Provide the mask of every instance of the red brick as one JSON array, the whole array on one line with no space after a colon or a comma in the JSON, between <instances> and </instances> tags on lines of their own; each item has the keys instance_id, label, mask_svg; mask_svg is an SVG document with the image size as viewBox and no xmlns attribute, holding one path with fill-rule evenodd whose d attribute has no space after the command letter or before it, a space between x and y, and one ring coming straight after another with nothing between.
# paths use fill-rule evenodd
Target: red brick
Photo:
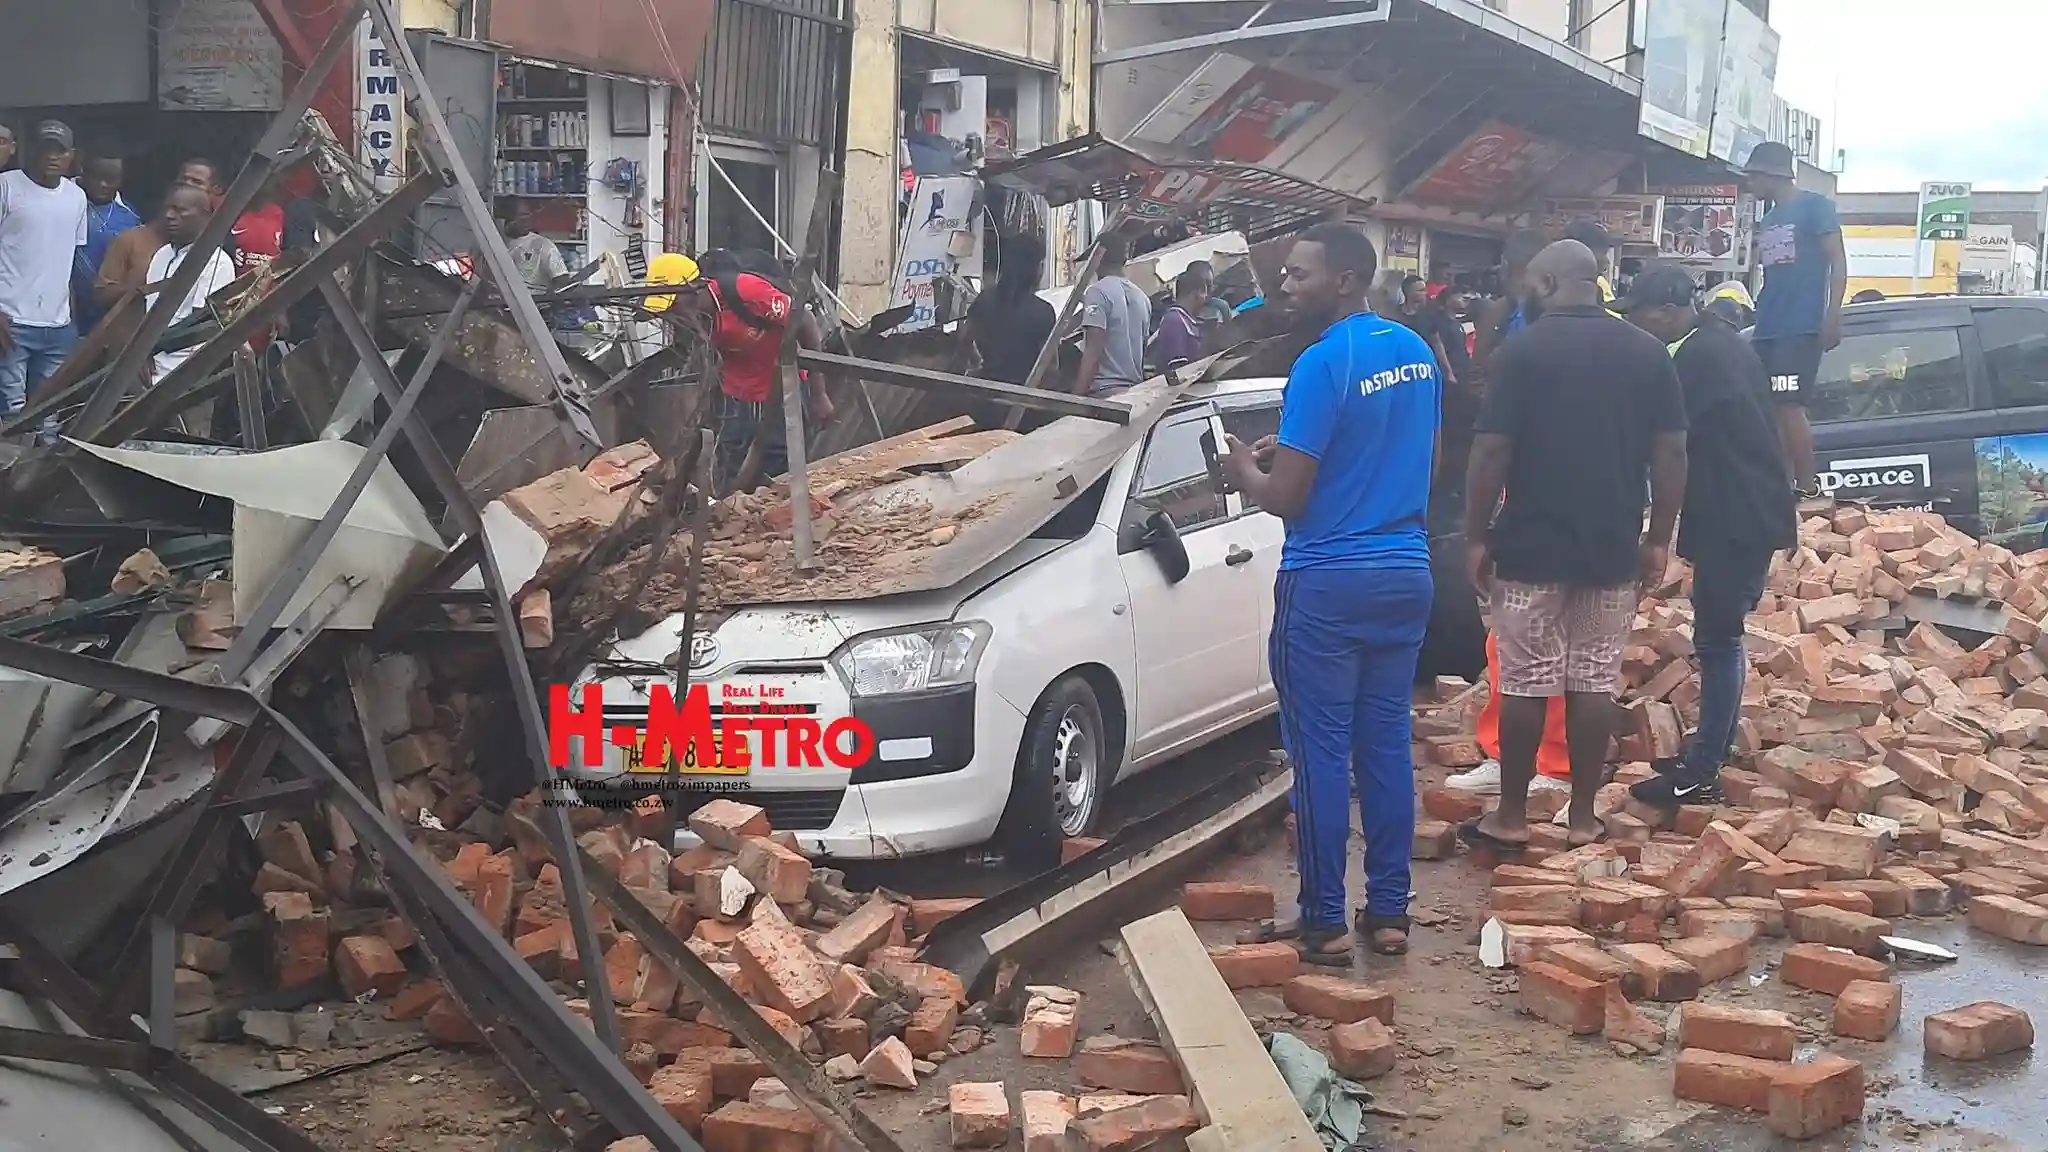
<instances>
[{"instance_id":1,"label":"red brick","mask_svg":"<svg viewBox=\"0 0 2048 1152\"><path fill-rule=\"evenodd\" d=\"M954 1148L1004 1147L1009 1141L1010 1108L1004 1083L999 1082L962 1082L949 1085L948 1096L951 1144Z\"/></svg>"},{"instance_id":2,"label":"red brick","mask_svg":"<svg viewBox=\"0 0 2048 1152\"><path fill-rule=\"evenodd\" d=\"M1732 936L1703 936L1676 940L1665 946L1669 953L1695 969L1703 986L1716 983L1748 970L1751 943Z\"/></svg>"},{"instance_id":3,"label":"red brick","mask_svg":"<svg viewBox=\"0 0 2048 1152\"><path fill-rule=\"evenodd\" d=\"M1020 1113L1025 1152L1066 1152L1066 1133L1077 1112L1075 1099L1057 1091L1028 1090L1020 1093Z\"/></svg>"},{"instance_id":4,"label":"red brick","mask_svg":"<svg viewBox=\"0 0 2048 1152\"><path fill-rule=\"evenodd\" d=\"M1738 873L1743 892L1751 896L1770 897L1786 889L1810 889L1826 880L1826 870L1816 865L1782 863L1775 866L1747 864Z\"/></svg>"},{"instance_id":5,"label":"red brick","mask_svg":"<svg viewBox=\"0 0 2048 1152\"><path fill-rule=\"evenodd\" d=\"M694 1061L703 1063L711 1070L715 1095L722 1098L743 1098L754 1082L771 1074L766 1066L748 1049L735 1047L688 1048L677 1055L677 1062Z\"/></svg>"},{"instance_id":6,"label":"red brick","mask_svg":"<svg viewBox=\"0 0 2048 1152\"><path fill-rule=\"evenodd\" d=\"M403 988L389 1003L386 1008L388 1018L399 1021L420 1020L446 993L438 980L428 979L415 982Z\"/></svg>"},{"instance_id":7,"label":"red brick","mask_svg":"<svg viewBox=\"0 0 2048 1152\"><path fill-rule=\"evenodd\" d=\"M967 911L981 902L980 898L946 898L942 899L919 899L912 902L909 911L911 930L916 936L924 936L945 921Z\"/></svg>"},{"instance_id":8,"label":"red brick","mask_svg":"<svg viewBox=\"0 0 2048 1152\"><path fill-rule=\"evenodd\" d=\"M871 959L871 967L893 978L910 989L921 999L937 996L948 996L963 1007L968 1004L965 991L958 976L952 972L932 964L884 958L879 960Z\"/></svg>"},{"instance_id":9,"label":"red brick","mask_svg":"<svg viewBox=\"0 0 2048 1152\"><path fill-rule=\"evenodd\" d=\"M706 1152L811 1152L819 1131L818 1122L805 1112L759 1106L735 1100L724 1105L702 1120L702 1140Z\"/></svg>"},{"instance_id":10,"label":"red brick","mask_svg":"<svg viewBox=\"0 0 2048 1152\"><path fill-rule=\"evenodd\" d=\"M808 1023L827 1011L832 999L832 979L822 960L810 950L801 934L788 924L761 919L739 933L733 944L734 958L752 986L765 1001L799 1023Z\"/></svg>"},{"instance_id":11,"label":"red brick","mask_svg":"<svg viewBox=\"0 0 2048 1152\"><path fill-rule=\"evenodd\" d=\"M1795 834L1782 854L1785 862L1821 865L1830 879L1858 879L1870 877L1883 856L1881 834L1858 827L1830 824L1814 824L1804 828Z\"/></svg>"},{"instance_id":12,"label":"red brick","mask_svg":"<svg viewBox=\"0 0 2048 1152\"><path fill-rule=\"evenodd\" d=\"M1069 1125L1069 1147L1094 1152L1130 1152L1194 1132L1201 1124L1186 1095L1162 1094L1114 1111L1078 1118Z\"/></svg>"},{"instance_id":13,"label":"red brick","mask_svg":"<svg viewBox=\"0 0 2048 1152\"><path fill-rule=\"evenodd\" d=\"M1564 969L1596 983L1618 983L1640 995L1640 981L1633 969L1619 959L1594 945L1581 943L1568 943L1546 948L1541 961Z\"/></svg>"},{"instance_id":14,"label":"red brick","mask_svg":"<svg viewBox=\"0 0 2048 1152\"><path fill-rule=\"evenodd\" d=\"M1876 953L1880 947L1879 938L1891 931L1890 921L1828 905L1813 905L1786 911L1787 934L1797 942L1823 944L1868 955Z\"/></svg>"},{"instance_id":15,"label":"red brick","mask_svg":"<svg viewBox=\"0 0 2048 1152\"><path fill-rule=\"evenodd\" d=\"M860 1060L870 1052L869 1024L858 1017L816 1021L812 1027L819 1040L823 1056L828 1059L833 1056L844 1054Z\"/></svg>"},{"instance_id":16,"label":"red brick","mask_svg":"<svg viewBox=\"0 0 2048 1152\"><path fill-rule=\"evenodd\" d=\"M1926 1018L1924 1025L1924 1046L1927 1053L1956 1060L1979 1060L2030 1048L2034 1040L2034 1028L2027 1012L1994 1002L1985 1001L1935 1014Z\"/></svg>"},{"instance_id":17,"label":"red brick","mask_svg":"<svg viewBox=\"0 0 2048 1152\"><path fill-rule=\"evenodd\" d=\"M915 1056L924 1057L944 1050L957 1024L959 1007L951 998L931 998L923 1001L911 1016L903 1031L903 1039Z\"/></svg>"},{"instance_id":18,"label":"red brick","mask_svg":"<svg viewBox=\"0 0 2048 1152\"><path fill-rule=\"evenodd\" d=\"M1567 926L1515 924L1503 919L1504 946L1508 965L1512 967L1538 959L1544 950L1557 944L1576 942L1592 943L1592 937L1578 928Z\"/></svg>"},{"instance_id":19,"label":"red brick","mask_svg":"<svg viewBox=\"0 0 2048 1152\"><path fill-rule=\"evenodd\" d=\"M1421 797L1422 810L1431 818L1455 825L1480 817L1487 809L1486 798L1476 793L1444 787L1425 788Z\"/></svg>"},{"instance_id":20,"label":"red brick","mask_svg":"<svg viewBox=\"0 0 2048 1152\"><path fill-rule=\"evenodd\" d=\"M828 959L840 963L862 964L874 949L881 947L903 916L902 907L876 895L819 939L816 950Z\"/></svg>"},{"instance_id":21,"label":"red brick","mask_svg":"<svg viewBox=\"0 0 2048 1152\"><path fill-rule=\"evenodd\" d=\"M1048 989L1031 993L1019 1029L1020 1054L1026 1058L1065 1059L1071 1056L1077 1039L1078 995L1063 989Z\"/></svg>"},{"instance_id":22,"label":"red brick","mask_svg":"<svg viewBox=\"0 0 2048 1152\"><path fill-rule=\"evenodd\" d=\"M343 939L335 952L335 972L346 994L353 999L368 994L375 998L397 993L408 977L406 966L383 936L354 936Z\"/></svg>"},{"instance_id":23,"label":"red brick","mask_svg":"<svg viewBox=\"0 0 2048 1152\"><path fill-rule=\"evenodd\" d=\"M1382 1022L1375 1018L1369 1017L1363 1020L1334 1026L1330 1033L1329 1047L1332 1064L1338 1073L1350 1079L1361 1081L1377 1078L1391 1071L1396 1063L1397 1046L1392 1034Z\"/></svg>"},{"instance_id":24,"label":"red brick","mask_svg":"<svg viewBox=\"0 0 2048 1152\"><path fill-rule=\"evenodd\" d=\"M515 852L509 851L487 858L480 866L476 882L470 892L471 901L484 920L501 936L510 933L516 889Z\"/></svg>"},{"instance_id":25,"label":"red brick","mask_svg":"<svg viewBox=\"0 0 2048 1152\"><path fill-rule=\"evenodd\" d=\"M1801 943L1789 947L1780 960L1779 977L1793 986L1837 996L1851 983L1859 980L1885 982L1890 981L1890 968L1882 962L1812 943Z\"/></svg>"},{"instance_id":26,"label":"red brick","mask_svg":"<svg viewBox=\"0 0 2048 1152\"><path fill-rule=\"evenodd\" d=\"M1786 889L1779 892L1777 898L1780 904L1788 913L1794 910L1814 906L1829 906L1866 915L1873 914L1874 903L1868 894L1860 891L1822 888L1806 889Z\"/></svg>"},{"instance_id":27,"label":"red brick","mask_svg":"<svg viewBox=\"0 0 2048 1152\"><path fill-rule=\"evenodd\" d=\"M1578 887L1566 885L1496 887L1490 890L1490 909L1492 914L1534 913L1554 917L1559 924L1576 925L1581 917L1581 903Z\"/></svg>"},{"instance_id":28,"label":"red brick","mask_svg":"<svg viewBox=\"0 0 2048 1152\"><path fill-rule=\"evenodd\" d=\"M1601 1031L1604 1018L1605 985L1558 966L1542 962L1532 962L1519 969L1521 1007L1525 1012L1567 1029L1576 1035L1589 1035Z\"/></svg>"},{"instance_id":29,"label":"red brick","mask_svg":"<svg viewBox=\"0 0 2048 1152\"><path fill-rule=\"evenodd\" d=\"M793 905L803 901L807 892L813 869L810 861L801 854L765 836L746 839L741 849L735 866L757 889L781 905Z\"/></svg>"},{"instance_id":30,"label":"red brick","mask_svg":"<svg viewBox=\"0 0 2048 1152\"><path fill-rule=\"evenodd\" d=\"M1265 885L1224 882L1197 882L1183 885L1179 905L1190 921L1239 921L1266 919L1275 916L1275 899L1272 889Z\"/></svg>"},{"instance_id":31,"label":"red brick","mask_svg":"<svg viewBox=\"0 0 2048 1152\"><path fill-rule=\"evenodd\" d=\"M1681 934L1689 937L1722 936L1748 942L1764 935L1765 921L1763 916L1753 911L1724 907L1682 911L1678 921L1678 927Z\"/></svg>"},{"instance_id":32,"label":"red brick","mask_svg":"<svg viewBox=\"0 0 2048 1152\"><path fill-rule=\"evenodd\" d=\"M1716 822L1709 825L1684 858L1666 879L1664 887L1676 897L1704 895L1729 878L1746 862L1773 863L1772 856L1727 823Z\"/></svg>"},{"instance_id":33,"label":"red brick","mask_svg":"<svg viewBox=\"0 0 2048 1152\"><path fill-rule=\"evenodd\" d=\"M2003 895L1983 895L1970 900L1967 917L1972 927L2015 942L2037 946L2048 946L2048 907Z\"/></svg>"},{"instance_id":34,"label":"red brick","mask_svg":"<svg viewBox=\"0 0 2048 1152\"><path fill-rule=\"evenodd\" d=\"M649 1091L657 1103L682 1127L694 1135L701 1132L704 1119L714 1103L713 1077L709 1064L699 1061L678 1061L655 1072L648 1084Z\"/></svg>"},{"instance_id":35,"label":"red brick","mask_svg":"<svg viewBox=\"0 0 2048 1152\"><path fill-rule=\"evenodd\" d=\"M1283 999L1290 1012L1342 1024L1373 1018L1392 1025L1395 1003L1392 994L1381 987L1332 975L1308 974L1295 977L1287 982L1283 992Z\"/></svg>"},{"instance_id":36,"label":"red brick","mask_svg":"<svg viewBox=\"0 0 2048 1152\"><path fill-rule=\"evenodd\" d=\"M1097 1035L1084 1040L1072 1064L1072 1072L1083 1084L1143 1095L1171 1095L1186 1091L1180 1074L1165 1050L1156 1044L1110 1036Z\"/></svg>"},{"instance_id":37,"label":"red brick","mask_svg":"<svg viewBox=\"0 0 2048 1152\"><path fill-rule=\"evenodd\" d=\"M1681 1051L1675 1065L1674 1094L1679 1099L1734 1108L1757 1113L1768 1113L1771 1084L1784 1066L1780 1063L1734 1054L1695 1049Z\"/></svg>"},{"instance_id":38,"label":"red brick","mask_svg":"<svg viewBox=\"0 0 2048 1152\"><path fill-rule=\"evenodd\" d=\"M328 913L324 910L315 910L307 894L295 892L271 892L263 895L263 904L269 919L271 952L278 986L292 987L324 979L329 971Z\"/></svg>"},{"instance_id":39,"label":"red brick","mask_svg":"<svg viewBox=\"0 0 2048 1152\"><path fill-rule=\"evenodd\" d=\"M1791 1019L1783 1012L1735 1008L1694 1002L1680 1005L1677 1019L1678 1042L1682 1048L1708 1050L1748 1056L1766 1060L1790 1061L1796 1046L1796 1034Z\"/></svg>"},{"instance_id":40,"label":"red brick","mask_svg":"<svg viewBox=\"0 0 2048 1152\"><path fill-rule=\"evenodd\" d=\"M1807 1140L1861 1120L1865 1102L1865 1076L1862 1064L1831 1054L1822 1054L1811 1062L1782 1069L1771 1081L1765 1122L1770 1131L1787 1139Z\"/></svg>"},{"instance_id":41,"label":"red brick","mask_svg":"<svg viewBox=\"0 0 2048 1152\"><path fill-rule=\"evenodd\" d=\"M1620 983L1608 983L1603 988L1604 1001L1602 1034L1603 1039L1633 1048L1645 1055L1660 1052L1665 1040L1665 1027L1631 1005Z\"/></svg>"},{"instance_id":42,"label":"red brick","mask_svg":"<svg viewBox=\"0 0 2048 1152\"><path fill-rule=\"evenodd\" d=\"M1648 999L1663 1002L1679 1002L1697 998L1701 983L1700 972L1655 943L1631 943L1614 946L1612 952L1635 972Z\"/></svg>"},{"instance_id":43,"label":"red brick","mask_svg":"<svg viewBox=\"0 0 2048 1152\"><path fill-rule=\"evenodd\" d=\"M461 1007L452 996L444 996L435 1001L422 1018L425 1033L437 1044L462 1046L481 1044L483 1037Z\"/></svg>"},{"instance_id":44,"label":"red brick","mask_svg":"<svg viewBox=\"0 0 2048 1152\"><path fill-rule=\"evenodd\" d=\"M1858 980L1846 985L1836 1000L1832 1029L1838 1035L1871 1042L1881 1042L1889 1038L1899 1024L1902 1006L1902 989L1895 983Z\"/></svg>"},{"instance_id":45,"label":"red brick","mask_svg":"<svg viewBox=\"0 0 2048 1152\"><path fill-rule=\"evenodd\" d=\"M1283 942L1274 943L1212 946L1208 949L1211 960L1230 989L1280 986L1300 973L1301 959L1299 951L1290 944Z\"/></svg>"},{"instance_id":46,"label":"red brick","mask_svg":"<svg viewBox=\"0 0 2048 1152\"><path fill-rule=\"evenodd\" d=\"M873 1047L861 1063L861 1071L869 1084L912 1091L917 1086L909 1049L899 1038L887 1037Z\"/></svg>"},{"instance_id":47,"label":"red brick","mask_svg":"<svg viewBox=\"0 0 2048 1152\"><path fill-rule=\"evenodd\" d=\"M740 853L749 837L767 837L773 831L766 813L762 808L719 797L697 809L688 819L689 828L710 847L734 853Z\"/></svg>"},{"instance_id":48,"label":"red brick","mask_svg":"<svg viewBox=\"0 0 2048 1152\"><path fill-rule=\"evenodd\" d=\"M619 882L630 889L666 891L671 861L670 854L659 845L650 841L641 841L626 853L618 872Z\"/></svg>"},{"instance_id":49,"label":"red brick","mask_svg":"<svg viewBox=\"0 0 2048 1152\"><path fill-rule=\"evenodd\" d=\"M1411 847L1411 859L1430 861L1448 859L1455 855L1457 842L1455 826L1440 820L1427 819L1418 820Z\"/></svg>"}]
</instances>

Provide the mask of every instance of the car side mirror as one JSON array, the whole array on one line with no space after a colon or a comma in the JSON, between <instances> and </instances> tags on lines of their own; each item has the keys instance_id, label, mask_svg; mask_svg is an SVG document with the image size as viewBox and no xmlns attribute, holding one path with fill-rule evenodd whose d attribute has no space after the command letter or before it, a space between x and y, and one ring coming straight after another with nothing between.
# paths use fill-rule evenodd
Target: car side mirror
<instances>
[{"instance_id":1,"label":"car side mirror","mask_svg":"<svg viewBox=\"0 0 2048 1152\"><path fill-rule=\"evenodd\" d=\"M1202 433L1199 441L1209 479L1217 491L1226 494L1234 490L1221 466L1219 452L1212 429Z\"/></svg>"},{"instance_id":2,"label":"car side mirror","mask_svg":"<svg viewBox=\"0 0 2048 1152\"><path fill-rule=\"evenodd\" d=\"M1191 569L1191 561L1180 534L1170 515L1163 511L1155 511L1146 519L1146 532L1141 538L1141 544L1156 560L1169 584L1176 584L1187 578Z\"/></svg>"}]
</instances>

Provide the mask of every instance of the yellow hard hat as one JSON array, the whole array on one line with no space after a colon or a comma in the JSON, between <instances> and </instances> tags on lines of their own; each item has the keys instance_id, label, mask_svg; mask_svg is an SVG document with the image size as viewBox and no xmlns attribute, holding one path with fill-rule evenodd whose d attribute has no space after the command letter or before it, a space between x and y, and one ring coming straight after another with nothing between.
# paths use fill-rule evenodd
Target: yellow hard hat
<instances>
[{"instance_id":1,"label":"yellow hard hat","mask_svg":"<svg viewBox=\"0 0 2048 1152\"><path fill-rule=\"evenodd\" d=\"M1755 311L1755 304L1749 291L1742 282L1735 280L1727 280L1717 285L1707 294L1704 302L1709 305L1723 299L1732 300L1746 310Z\"/></svg>"},{"instance_id":2,"label":"yellow hard hat","mask_svg":"<svg viewBox=\"0 0 2048 1152\"><path fill-rule=\"evenodd\" d=\"M646 279L649 285L682 285L696 281L700 274L699 266L692 258L682 253L665 252L655 256L650 262ZM657 313L666 312L673 304L675 296L649 297L644 304L648 311Z\"/></svg>"}]
</instances>

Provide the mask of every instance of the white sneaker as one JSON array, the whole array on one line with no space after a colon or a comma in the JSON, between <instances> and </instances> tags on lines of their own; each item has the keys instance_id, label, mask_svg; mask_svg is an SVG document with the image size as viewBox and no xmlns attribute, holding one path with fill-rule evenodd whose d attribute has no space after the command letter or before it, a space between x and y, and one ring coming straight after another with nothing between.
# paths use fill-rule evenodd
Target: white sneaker
<instances>
[{"instance_id":1,"label":"white sneaker","mask_svg":"<svg viewBox=\"0 0 2048 1152\"><path fill-rule=\"evenodd\" d=\"M1501 789L1501 767L1496 760L1488 759L1468 771L1452 775L1446 779L1446 786L1453 789L1480 794L1497 795Z\"/></svg>"},{"instance_id":2,"label":"white sneaker","mask_svg":"<svg viewBox=\"0 0 2048 1152\"><path fill-rule=\"evenodd\" d=\"M1538 791L1568 792L1572 789L1569 782L1538 774L1533 779L1530 786L1531 792Z\"/></svg>"}]
</instances>

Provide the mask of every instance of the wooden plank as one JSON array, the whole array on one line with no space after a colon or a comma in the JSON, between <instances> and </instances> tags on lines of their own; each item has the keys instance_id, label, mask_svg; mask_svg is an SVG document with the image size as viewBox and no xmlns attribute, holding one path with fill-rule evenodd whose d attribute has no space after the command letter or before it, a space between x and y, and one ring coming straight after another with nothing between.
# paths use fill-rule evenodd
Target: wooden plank
<instances>
[{"instance_id":1,"label":"wooden plank","mask_svg":"<svg viewBox=\"0 0 2048 1152\"><path fill-rule=\"evenodd\" d=\"M1193 1105L1210 1129L1220 1130L1206 1139L1239 1152L1322 1152L1320 1142L1183 912L1172 908L1123 927L1117 956L1189 1088Z\"/></svg>"}]
</instances>

